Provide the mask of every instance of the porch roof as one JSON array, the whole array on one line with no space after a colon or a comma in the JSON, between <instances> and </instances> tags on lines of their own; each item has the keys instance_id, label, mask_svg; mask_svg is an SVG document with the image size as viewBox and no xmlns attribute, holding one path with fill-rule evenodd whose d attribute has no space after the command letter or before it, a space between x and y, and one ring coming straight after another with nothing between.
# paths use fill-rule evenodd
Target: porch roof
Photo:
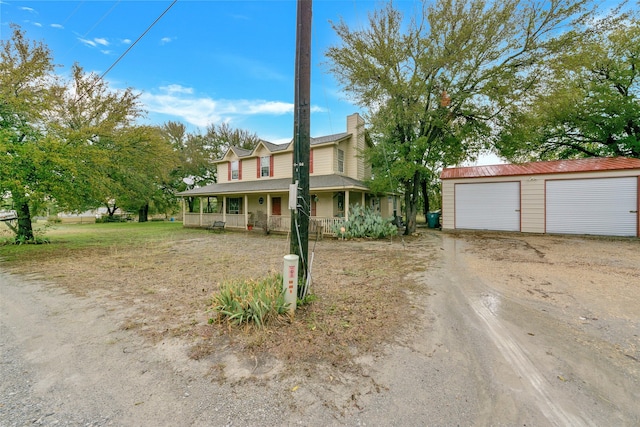
<instances>
[{"instance_id":1,"label":"porch roof","mask_svg":"<svg viewBox=\"0 0 640 427\"><path fill-rule=\"evenodd\" d=\"M264 179L248 181L242 181L217 184L219 183L210 184L206 186L178 193L179 196L200 196L211 195L234 194L262 193L269 192L287 192L292 181L290 177L281 179ZM367 191L370 189L363 182L349 177L334 174L330 175L310 176L310 191L352 190Z\"/></svg>"}]
</instances>

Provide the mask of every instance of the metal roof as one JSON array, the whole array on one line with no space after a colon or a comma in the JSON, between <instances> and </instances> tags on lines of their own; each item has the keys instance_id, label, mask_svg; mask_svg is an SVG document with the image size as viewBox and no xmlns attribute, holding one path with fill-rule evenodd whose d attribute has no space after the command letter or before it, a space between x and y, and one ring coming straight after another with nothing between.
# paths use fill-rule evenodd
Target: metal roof
<instances>
[{"instance_id":1,"label":"metal roof","mask_svg":"<svg viewBox=\"0 0 640 427\"><path fill-rule=\"evenodd\" d=\"M467 178L492 177L505 176L551 174L602 171L622 170L629 169L640 169L640 159L620 157L613 157L609 158L592 158L535 162L519 164L506 164L451 168L446 168L442 171L440 179Z\"/></svg>"},{"instance_id":2,"label":"metal roof","mask_svg":"<svg viewBox=\"0 0 640 427\"><path fill-rule=\"evenodd\" d=\"M230 194L259 193L280 191L287 192L292 181L291 178L273 179L264 179L245 181L237 181L229 183L219 183L210 184L206 186L178 193L179 196L196 196ZM341 175L321 175L319 176L310 176L310 191L341 189L360 190L367 191L368 187L361 181Z\"/></svg>"}]
</instances>

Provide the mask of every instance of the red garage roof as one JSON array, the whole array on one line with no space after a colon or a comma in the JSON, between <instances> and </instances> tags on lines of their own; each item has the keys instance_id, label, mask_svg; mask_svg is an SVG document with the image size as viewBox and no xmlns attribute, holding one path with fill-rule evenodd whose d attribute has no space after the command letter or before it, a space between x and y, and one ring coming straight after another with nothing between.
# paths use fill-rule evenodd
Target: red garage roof
<instances>
[{"instance_id":1,"label":"red garage roof","mask_svg":"<svg viewBox=\"0 0 640 427\"><path fill-rule=\"evenodd\" d=\"M602 171L633 169L640 169L640 159L620 157L614 157L610 158L592 158L538 162L525 163L521 164L505 164L482 166L451 168L445 168L441 175L441 179L469 178L523 175L552 174L579 172Z\"/></svg>"}]
</instances>

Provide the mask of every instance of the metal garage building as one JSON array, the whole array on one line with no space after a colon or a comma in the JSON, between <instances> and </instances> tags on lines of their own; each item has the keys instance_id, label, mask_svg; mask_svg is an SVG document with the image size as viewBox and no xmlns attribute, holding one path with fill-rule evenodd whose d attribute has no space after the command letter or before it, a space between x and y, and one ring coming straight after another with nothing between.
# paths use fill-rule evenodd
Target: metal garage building
<instances>
[{"instance_id":1,"label":"metal garage building","mask_svg":"<svg viewBox=\"0 0 640 427\"><path fill-rule=\"evenodd\" d=\"M618 158L597 158L454 168L445 168L442 173L442 225L444 229L500 230L539 233L584 234L640 237L640 159Z\"/></svg>"}]
</instances>

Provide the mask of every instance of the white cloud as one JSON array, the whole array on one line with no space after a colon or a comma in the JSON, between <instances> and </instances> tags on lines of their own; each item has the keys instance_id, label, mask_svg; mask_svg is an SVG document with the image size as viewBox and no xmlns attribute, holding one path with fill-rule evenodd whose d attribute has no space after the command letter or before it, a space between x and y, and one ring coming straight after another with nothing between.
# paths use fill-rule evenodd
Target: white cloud
<instances>
[{"instance_id":1,"label":"white cloud","mask_svg":"<svg viewBox=\"0 0 640 427\"><path fill-rule=\"evenodd\" d=\"M21 7L20 10L26 11L32 13L36 13L35 9L28 7Z\"/></svg>"},{"instance_id":2,"label":"white cloud","mask_svg":"<svg viewBox=\"0 0 640 427\"><path fill-rule=\"evenodd\" d=\"M145 92L141 94L140 100L149 112L163 114L177 117L193 125L204 128L210 124L234 121L246 116L262 115L273 116L293 113L293 103L277 101L238 99L213 99L209 97L202 97L194 96L194 89L173 84L161 87L159 93L153 93ZM312 107L312 111L317 112L325 110L319 107Z\"/></svg>"},{"instance_id":3,"label":"white cloud","mask_svg":"<svg viewBox=\"0 0 640 427\"><path fill-rule=\"evenodd\" d=\"M171 42L172 40L173 42L173 38L169 37L163 37L160 41L161 44L163 45Z\"/></svg>"},{"instance_id":4,"label":"white cloud","mask_svg":"<svg viewBox=\"0 0 640 427\"><path fill-rule=\"evenodd\" d=\"M161 85L160 90L167 92L169 94L183 93L184 94L193 94L193 88L185 87L182 86L177 84L172 84L167 86L162 86Z\"/></svg>"},{"instance_id":5,"label":"white cloud","mask_svg":"<svg viewBox=\"0 0 640 427\"><path fill-rule=\"evenodd\" d=\"M131 44L132 41L129 39L123 39L122 42L124 44Z\"/></svg>"},{"instance_id":6,"label":"white cloud","mask_svg":"<svg viewBox=\"0 0 640 427\"><path fill-rule=\"evenodd\" d=\"M94 47L98 46L97 45L94 41L82 38L78 38L79 41L84 44L88 46Z\"/></svg>"},{"instance_id":7,"label":"white cloud","mask_svg":"<svg viewBox=\"0 0 640 427\"><path fill-rule=\"evenodd\" d=\"M64 29L64 26L60 24L51 24L50 26L53 28L60 29Z\"/></svg>"},{"instance_id":8,"label":"white cloud","mask_svg":"<svg viewBox=\"0 0 640 427\"><path fill-rule=\"evenodd\" d=\"M42 27L43 25L39 22L33 22L33 26L34 25L38 27Z\"/></svg>"},{"instance_id":9,"label":"white cloud","mask_svg":"<svg viewBox=\"0 0 640 427\"><path fill-rule=\"evenodd\" d=\"M95 43L96 43L103 46L109 46L109 42L105 39L103 38L94 38Z\"/></svg>"},{"instance_id":10,"label":"white cloud","mask_svg":"<svg viewBox=\"0 0 640 427\"><path fill-rule=\"evenodd\" d=\"M252 115L255 114L274 114L279 115L293 112L293 103L288 103L276 101L266 101L260 100L256 102L246 101L249 103L245 106L247 109L247 113Z\"/></svg>"}]
</instances>

